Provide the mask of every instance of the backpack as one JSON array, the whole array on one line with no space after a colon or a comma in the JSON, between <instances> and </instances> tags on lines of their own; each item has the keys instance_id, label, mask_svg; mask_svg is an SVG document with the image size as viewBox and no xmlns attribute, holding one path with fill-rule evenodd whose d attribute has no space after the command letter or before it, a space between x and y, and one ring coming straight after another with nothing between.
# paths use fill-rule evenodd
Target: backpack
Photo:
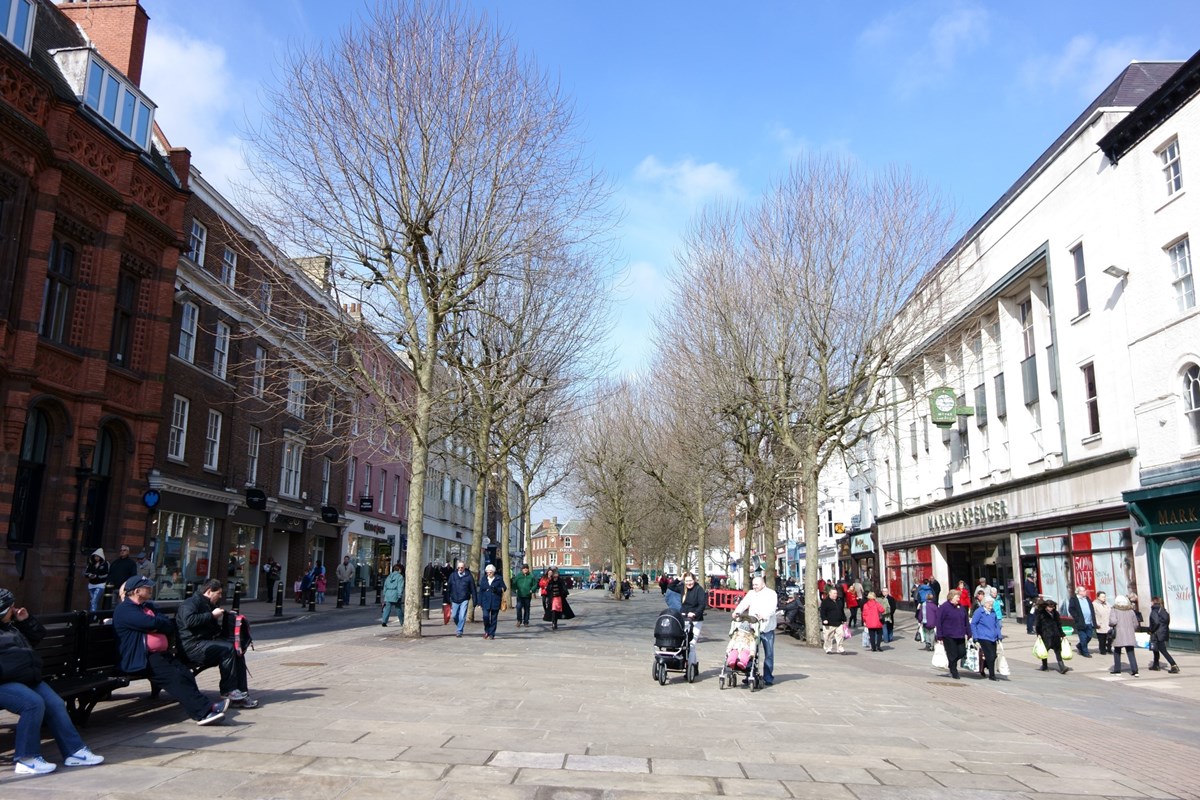
<instances>
[{"instance_id":1,"label":"backpack","mask_svg":"<svg viewBox=\"0 0 1200 800\"><path fill-rule=\"evenodd\" d=\"M248 620L244 615L239 613L235 616L234 621L232 641L236 654L244 656L248 649L253 649L253 640L250 631L250 625Z\"/></svg>"}]
</instances>

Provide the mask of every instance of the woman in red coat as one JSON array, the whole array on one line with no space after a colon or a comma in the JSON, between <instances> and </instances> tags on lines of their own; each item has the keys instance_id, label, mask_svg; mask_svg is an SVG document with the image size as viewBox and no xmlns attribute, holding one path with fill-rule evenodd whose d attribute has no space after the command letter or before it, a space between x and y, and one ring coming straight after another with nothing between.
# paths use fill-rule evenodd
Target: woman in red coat
<instances>
[{"instance_id":1,"label":"woman in red coat","mask_svg":"<svg viewBox=\"0 0 1200 800\"><path fill-rule=\"evenodd\" d=\"M885 611L882 605L877 601L875 593L870 592L862 608L863 625L867 628L871 650L875 652L881 652L883 621Z\"/></svg>"},{"instance_id":2,"label":"woman in red coat","mask_svg":"<svg viewBox=\"0 0 1200 800\"><path fill-rule=\"evenodd\" d=\"M848 585L845 593L847 614L850 627L857 627L858 623L858 619L859 599L852 585Z\"/></svg>"},{"instance_id":3,"label":"woman in red coat","mask_svg":"<svg viewBox=\"0 0 1200 800\"><path fill-rule=\"evenodd\" d=\"M960 601L961 607L970 610L972 603L971 595L965 581L961 580L958 581L956 591L960 592Z\"/></svg>"}]
</instances>

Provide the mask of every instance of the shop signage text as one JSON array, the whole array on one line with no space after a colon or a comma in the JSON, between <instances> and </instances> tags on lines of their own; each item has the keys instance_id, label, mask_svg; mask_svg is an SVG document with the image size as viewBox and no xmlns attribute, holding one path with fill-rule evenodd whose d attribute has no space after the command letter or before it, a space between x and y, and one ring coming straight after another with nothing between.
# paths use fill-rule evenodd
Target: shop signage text
<instances>
[{"instance_id":1,"label":"shop signage text","mask_svg":"<svg viewBox=\"0 0 1200 800\"><path fill-rule=\"evenodd\" d=\"M853 536L851 542L851 550L852 554L870 553L874 552L874 546L871 533L864 533Z\"/></svg>"},{"instance_id":2,"label":"shop signage text","mask_svg":"<svg viewBox=\"0 0 1200 800\"><path fill-rule=\"evenodd\" d=\"M381 535L386 535L386 529L384 526L364 521L363 526L364 531Z\"/></svg>"},{"instance_id":3,"label":"shop signage text","mask_svg":"<svg viewBox=\"0 0 1200 800\"><path fill-rule=\"evenodd\" d=\"M1165 508L1158 511L1157 518L1157 524L1161 526L1168 525L1179 525L1200 522L1200 518L1197 513L1197 509L1194 507Z\"/></svg>"},{"instance_id":4,"label":"shop signage text","mask_svg":"<svg viewBox=\"0 0 1200 800\"><path fill-rule=\"evenodd\" d=\"M980 505L966 506L939 513L927 515L927 523L930 531L948 530L986 523L996 522L1008 518L1009 514L1005 500L999 500Z\"/></svg>"}]
</instances>

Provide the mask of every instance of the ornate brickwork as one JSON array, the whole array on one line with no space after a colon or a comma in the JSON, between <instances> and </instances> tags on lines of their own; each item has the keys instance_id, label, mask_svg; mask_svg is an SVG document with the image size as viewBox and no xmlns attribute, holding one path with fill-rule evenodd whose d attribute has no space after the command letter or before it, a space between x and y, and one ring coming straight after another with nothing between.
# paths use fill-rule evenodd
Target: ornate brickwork
<instances>
[{"instance_id":1,"label":"ornate brickwork","mask_svg":"<svg viewBox=\"0 0 1200 800\"><path fill-rule=\"evenodd\" d=\"M47 115L48 99L44 89L27 76L17 72L10 64L0 64L0 96L39 125L44 124Z\"/></svg>"},{"instance_id":2,"label":"ornate brickwork","mask_svg":"<svg viewBox=\"0 0 1200 800\"><path fill-rule=\"evenodd\" d=\"M67 142L69 151L74 158L92 172L111 183L116 180L118 160L112 145L103 141L90 132L86 132L80 127L73 125L67 130Z\"/></svg>"}]
</instances>

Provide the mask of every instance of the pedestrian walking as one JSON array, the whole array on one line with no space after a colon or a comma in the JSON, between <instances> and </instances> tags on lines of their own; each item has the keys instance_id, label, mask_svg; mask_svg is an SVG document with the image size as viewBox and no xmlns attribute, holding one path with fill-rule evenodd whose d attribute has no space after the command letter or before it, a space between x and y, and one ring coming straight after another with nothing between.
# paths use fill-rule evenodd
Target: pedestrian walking
<instances>
[{"instance_id":1,"label":"pedestrian walking","mask_svg":"<svg viewBox=\"0 0 1200 800\"><path fill-rule=\"evenodd\" d=\"M1110 616L1110 624L1112 628L1112 640L1111 645L1114 663L1109 672L1113 674L1121 674L1121 653L1122 649L1126 652L1130 666L1131 675L1137 678L1138 668L1134 652L1136 645L1136 631L1138 624L1137 614L1126 596L1119 595L1114 598L1113 606Z\"/></svg>"},{"instance_id":2,"label":"pedestrian walking","mask_svg":"<svg viewBox=\"0 0 1200 800\"><path fill-rule=\"evenodd\" d=\"M316 603L319 605L325 603L325 596L327 588L327 576L322 568L315 576L313 583L313 587L316 593Z\"/></svg>"},{"instance_id":3,"label":"pedestrian walking","mask_svg":"<svg viewBox=\"0 0 1200 800\"><path fill-rule=\"evenodd\" d=\"M1093 606L1095 616L1098 650L1101 655L1108 655L1111 651L1110 643L1112 634L1110 622L1111 607L1108 603L1106 593L1101 591L1097 593Z\"/></svg>"},{"instance_id":4,"label":"pedestrian walking","mask_svg":"<svg viewBox=\"0 0 1200 800\"><path fill-rule=\"evenodd\" d=\"M504 592L507 588L504 582L496 573L496 567L492 564L488 564L485 568L483 578L479 581L476 591L476 603L482 609L484 630L483 639L495 639L495 635Z\"/></svg>"},{"instance_id":5,"label":"pedestrian walking","mask_svg":"<svg viewBox=\"0 0 1200 800\"><path fill-rule=\"evenodd\" d=\"M969 633L967 610L962 605L962 592L952 589L947 600L938 607L938 623L936 631L936 639L942 643L946 653L950 677L956 680L960 678L958 671L959 662L966 656L966 638Z\"/></svg>"},{"instance_id":6,"label":"pedestrian walking","mask_svg":"<svg viewBox=\"0 0 1200 800\"><path fill-rule=\"evenodd\" d=\"M883 641L889 643L893 641L894 635L894 625L895 613L897 609L897 603L895 599L888 588L882 588L882 597L879 601L884 608L884 620Z\"/></svg>"},{"instance_id":7,"label":"pedestrian walking","mask_svg":"<svg viewBox=\"0 0 1200 800\"><path fill-rule=\"evenodd\" d=\"M350 555L345 555L343 561L337 568L335 572L338 583L338 591L344 607L349 606L350 602L350 595L355 576L355 566L351 564Z\"/></svg>"},{"instance_id":8,"label":"pedestrian walking","mask_svg":"<svg viewBox=\"0 0 1200 800\"><path fill-rule=\"evenodd\" d=\"M1063 632L1060 617L1055 599L1044 598L1038 606L1035 627L1036 633L1041 639L1046 650L1047 656L1040 659L1042 662L1041 671L1048 671L1048 655L1053 652L1056 658L1060 674L1066 674L1071 668L1066 667L1062 655Z\"/></svg>"},{"instance_id":9,"label":"pedestrian walking","mask_svg":"<svg viewBox=\"0 0 1200 800\"><path fill-rule=\"evenodd\" d=\"M551 622L553 630L557 630L559 621L573 619L574 615L567 600L569 592L565 582L559 575L556 568L552 567L548 570L546 587L547 599L547 610L542 621Z\"/></svg>"},{"instance_id":10,"label":"pedestrian walking","mask_svg":"<svg viewBox=\"0 0 1200 800\"><path fill-rule=\"evenodd\" d=\"M512 577L512 589L516 602L516 627L528 627L532 597L535 591L538 591L538 579L532 575L528 563L521 566L520 573Z\"/></svg>"},{"instance_id":11,"label":"pedestrian walking","mask_svg":"<svg viewBox=\"0 0 1200 800\"><path fill-rule=\"evenodd\" d=\"M880 652L884 625L884 608L878 601L874 592L869 592L862 607L862 621L867 630L869 644L871 652Z\"/></svg>"},{"instance_id":12,"label":"pedestrian walking","mask_svg":"<svg viewBox=\"0 0 1200 800\"><path fill-rule=\"evenodd\" d=\"M846 583L845 605L849 623L851 628L857 627L859 622L859 615L860 597L855 593L854 583Z\"/></svg>"},{"instance_id":13,"label":"pedestrian walking","mask_svg":"<svg viewBox=\"0 0 1200 800\"><path fill-rule=\"evenodd\" d=\"M1096 616L1093 603L1087 594L1087 590L1081 586L1076 586L1075 595L1068 603L1068 613L1074 621L1079 638L1078 650L1080 655L1086 658L1090 658L1089 645L1096 628L1095 622Z\"/></svg>"},{"instance_id":14,"label":"pedestrian walking","mask_svg":"<svg viewBox=\"0 0 1200 800\"><path fill-rule=\"evenodd\" d=\"M935 647L936 633L939 606L932 592L928 591L924 602L920 604L918 611L919 631L920 639L926 651L933 651Z\"/></svg>"},{"instance_id":15,"label":"pedestrian walking","mask_svg":"<svg viewBox=\"0 0 1200 800\"><path fill-rule=\"evenodd\" d=\"M739 602L732 613L735 618L740 614L751 614L760 620L760 634L759 641L763 655L762 677L764 686L770 686L774 684L773 660L778 602L778 594L767 588L763 576L755 576L752 581L752 589Z\"/></svg>"},{"instance_id":16,"label":"pedestrian walking","mask_svg":"<svg viewBox=\"0 0 1200 800\"><path fill-rule=\"evenodd\" d=\"M106 561L102 547L92 551L84 570L84 576L87 581L89 597L89 611L94 612L99 610L105 587L110 571L110 564Z\"/></svg>"},{"instance_id":17,"label":"pedestrian walking","mask_svg":"<svg viewBox=\"0 0 1200 800\"><path fill-rule=\"evenodd\" d=\"M998 681L995 670L998 656L997 643L1003 638L1000 618L995 614L993 598L986 594L971 618L970 628L972 639L978 644L980 651L979 673L981 677L986 673L989 680Z\"/></svg>"},{"instance_id":18,"label":"pedestrian walking","mask_svg":"<svg viewBox=\"0 0 1200 800\"><path fill-rule=\"evenodd\" d=\"M462 560L457 560L455 571L451 572L448 579L447 596L451 609L451 616L456 626L456 637L462 637L466 620L468 603L476 596L476 587L474 578Z\"/></svg>"},{"instance_id":19,"label":"pedestrian walking","mask_svg":"<svg viewBox=\"0 0 1200 800\"><path fill-rule=\"evenodd\" d=\"M681 613L684 619L692 623L693 642L698 642L703 625L704 611L707 606L707 595L702 586L697 582L694 573L685 570L682 580L676 590L681 594ZM691 662L698 665L698 648L694 645L691 649Z\"/></svg>"},{"instance_id":20,"label":"pedestrian walking","mask_svg":"<svg viewBox=\"0 0 1200 800\"><path fill-rule=\"evenodd\" d=\"M1035 615L1038 599L1038 590L1033 571L1026 571L1022 585L1022 592L1025 614L1025 621L1028 635L1034 635Z\"/></svg>"},{"instance_id":21,"label":"pedestrian walking","mask_svg":"<svg viewBox=\"0 0 1200 800\"><path fill-rule=\"evenodd\" d=\"M387 576L384 582L382 591L383 609L381 622L383 627L387 627L394 610L402 626L404 622L404 598L405 580L403 567L400 561L397 561L392 570Z\"/></svg>"},{"instance_id":22,"label":"pedestrian walking","mask_svg":"<svg viewBox=\"0 0 1200 800\"><path fill-rule=\"evenodd\" d=\"M1151 647L1153 654L1153 659L1149 669L1156 671L1160 670L1160 656L1170 664L1169 673L1174 674L1179 673L1179 668L1168 650L1169 637L1170 615L1164 606L1162 598L1155 596L1152 600L1152 608L1148 623Z\"/></svg>"},{"instance_id":23,"label":"pedestrian walking","mask_svg":"<svg viewBox=\"0 0 1200 800\"><path fill-rule=\"evenodd\" d=\"M839 591L835 586L831 586L828 590L825 598L821 601L820 614L822 629L823 648L826 655L835 651L839 654L844 653L844 635L843 631L846 621L846 617L838 597Z\"/></svg>"},{"instance_id":24,"label":"pedestrian walking","mask_svg":"<svg viewBox=\"0 0 1200 800\"><path fill-rule=\"evenodd\" d=\"M44 723L56 743L67 767L99 765L104 757L92 753L84 743L68 714L64 701L42 678L42 659L34 648L47 634L45 627L23 607L16 607L13 592L0 588L0 707L18 716L15 732L13 759L15 775L38 775L53 772L58 766L44 759L41 753L41 731Z\"/></svg>"},{"instance_id":25,"label":"pedestrian walking","mask_svg":"<svg viewBox=\"0 0 1200 800\"><path fill-rule=\"evenodd\" d=\"M960 595L960 605L965 611L969 610L971 603L971 594L964 580L959 580L956 589L951 591L957 591Z\"/></svg>"}]
</instances>

